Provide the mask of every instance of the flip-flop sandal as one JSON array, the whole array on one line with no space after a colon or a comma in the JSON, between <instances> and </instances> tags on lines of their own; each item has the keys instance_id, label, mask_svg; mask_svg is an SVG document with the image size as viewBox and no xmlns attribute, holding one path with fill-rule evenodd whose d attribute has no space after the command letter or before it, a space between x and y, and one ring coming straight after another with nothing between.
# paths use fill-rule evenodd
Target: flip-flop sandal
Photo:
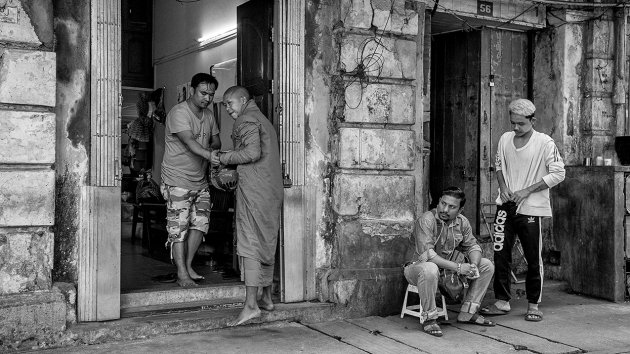
<instances>
[{"instance_id":1,"label":"flip-flop sandal","mask_svg":"<svg viewBox=\"0 0 630 354\"><path fill-rule=\"evenodd\" d=\"M528 310L525 316L525 320L528 321L534 322L538 322L542 321L543 317L543 313L539 310Z\"/></svg>"},{"instance_id":2,"label":"flip-flop sandal","mask_svg":"<svg viewBox=\"0 0 630 354\"><path fill-rule=\"evenodd\" d=\"M162 283L173 283L177 281L177 273L167 273L169 274L158 275L151 278L154 282L155 281Z\"/></svg>"},{"instance_id":3,"label":"flip-flop sandal","mask_svg":"<svg viewBox=\"0 0 630 354\"><path fill-rule=\"evenodd\" d=\"M457 320L458 323L462 323L473 324L488 327L492 327L496 325L495 323L491 321L486 319L482 316L477 313L476 313L467 321L463 321ZM478 321L481 320L481 322Z\"/></svg>"},{"instance_id":4,"label":"flip-flop sandal","mask_svg":"<svg viewBox=\"0 0 630 354\"><path fill-rule=\"evenodd\" d=\"M493 316L504 315L509 313L509 311L502 310L497 307L496 304L491 304L491 305L484 307L480 309L479 313L484 316Z\"/></svg>"},{"instance_id":5,"label":"flip-flop sandal","mask_svg":"<svg viewBox=\"0 0 630 354\"><path fill-rule=\"evenodd\" d=\"M422 328L423 332L436 337L442 337L443 333L436 320L428 320L423 323Z\"/></svg>"}]
</instances>

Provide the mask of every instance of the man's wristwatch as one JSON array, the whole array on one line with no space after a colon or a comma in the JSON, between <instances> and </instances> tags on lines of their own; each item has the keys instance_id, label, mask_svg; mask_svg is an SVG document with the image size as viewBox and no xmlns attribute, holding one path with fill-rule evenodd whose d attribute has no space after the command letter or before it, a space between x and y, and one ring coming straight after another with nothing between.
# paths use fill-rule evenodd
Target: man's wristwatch
<instances>
[{"instance_id":1,"label":"man's wristwatch","mask_svg":"<svg viewBox=\"0 0 630 354\"><path fill-rule=\"evenodd\" d=\"M461 268L462 264L460 263L458 263L457 266L457 275L461 275Z\"/></svg>"}]
</instances>

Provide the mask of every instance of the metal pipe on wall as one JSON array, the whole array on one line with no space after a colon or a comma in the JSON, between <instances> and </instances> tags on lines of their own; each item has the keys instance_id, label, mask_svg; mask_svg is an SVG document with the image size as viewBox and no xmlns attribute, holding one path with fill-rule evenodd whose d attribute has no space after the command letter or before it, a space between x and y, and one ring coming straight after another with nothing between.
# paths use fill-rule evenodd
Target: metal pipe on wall
<instances>
[{"instance_id":1,"label":"metal pipe on wall","mask_svg":"<svg viewBox=\"0 0 630 354\"><path fill-rule=\"evenodd\" d=\"M615 54L614 58L615 66L615 70L613 86L613 96L612 101L615 107L616 136L627 134L628 128L626 109L627 102L626 100L628 87L626 69L626 37L628 9L624 8L614 10L615 16L614 28L615 32Z\"/></svg>"}]
</instances>

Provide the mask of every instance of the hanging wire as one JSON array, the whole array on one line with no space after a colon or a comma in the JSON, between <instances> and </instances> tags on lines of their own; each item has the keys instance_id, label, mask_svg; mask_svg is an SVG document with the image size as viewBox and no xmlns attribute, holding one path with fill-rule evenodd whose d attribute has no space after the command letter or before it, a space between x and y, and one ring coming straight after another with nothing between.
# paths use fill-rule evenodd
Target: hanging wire
<instances>
[{"instance_id":1,"label":"hanging wire","mask_svg":"<svg viewBox=\"0 0 630 354\"><path fill-rule=\"evenodd\" d=\"M359 100L356 105L350 106L346 101L346 106L351 109L356 109L361 105L364 93L370 81L369 77L372 76L378 81L381 77L385 61L383 54L384 51L392 52L383 44L383 36L391 19L394 9L394 0L392 0L390 6L390 11L380 34L377 33L377 29L374 29L374 36L366 38L359 47L355 61L356 65L354 69L346 74L353 78L344 85L345 91L352 85L359 81L360 87L360 95ZM366 54L370 45L374 46L371 53Z\"/></svg>"},{"instance_id":2,"label":"hanging wire","mask_svg":"<svg viewBox=\"0 0 630 354\"><path fill-rule=\"evenodd\" d=\"M531 5L520 13L506 21L495 27L492 28L498 29L507 25L514 21L530 10L536 6L536 4L533 4Z\"/></svg>"},{"instance_id":3,"label":"hanging wire","mask_svg":"<svg viewBox=\"0 0 630 354\"><path fill-rule=\"evenodd\" d=\"M568 21L564 19L553 13L553 9L549 8L547 12L550 16L562 22L561 24L557 25L547 25L550 27L554 28L558 28L568 24L579 24L586 23L592 21L597 21L602 19L602 17L607 13L603 12L601 14L584 19L580 20L572 21Z\"/></svg>"},{"instance_id":4,"label":"hanging wire","mask_svg":"<svg viewBox=\"0 0 630 354\"><path fill-rule=\"evenodd\" d=\"M578 2L562 0L532 0L533 4L550 5L561 5L565 7L592 7L590 8L597 7L625 7L629 5L629 0L618 1L617 3L610 3L588 2Z\"/></svg>"},{"instance_id":5,"label":"hanging wire","mask_svg":"<svg viewBox=\"0 0 630 354\"><path fill-rule=\"evenodd\" d=\"M581 20L575 21L567 21L554 14L552 11L555 9L565 9L571 7L614 7L621 7L630 6L630 0L625 0L607 4L603 3L583 2L578 2L547 0L531 0L531 5L515 16L503 22L496 26L481 25L477 26L473 26L465 19L457 15L455 11L438 3L440 1L432 0L438 8L451 15L462 23L465 32L466 31L478 30L482 28L490 28L499 29L508 25L538 5L563 5L548 8L547 13L551 16L563 22L562 24L553 26L549 25L547 26L555 28L568 24L576 24L585 23L596 20L601 20L605 13L604 13Z\"/></svg>"}]
</instances>

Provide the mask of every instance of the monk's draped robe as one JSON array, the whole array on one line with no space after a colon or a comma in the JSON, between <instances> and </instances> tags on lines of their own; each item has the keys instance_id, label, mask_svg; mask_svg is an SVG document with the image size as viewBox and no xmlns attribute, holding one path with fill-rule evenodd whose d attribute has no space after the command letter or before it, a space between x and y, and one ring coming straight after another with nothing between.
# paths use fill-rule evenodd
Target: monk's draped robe
<instances>
[{"instance_id":1,"label":"monk's draped robe","mask_svg":"<svg viewBox=\"0 0 630 354\"><path fill-rule=\"evenodd\" d=\"M262 113L253 100L249 100L240 116L235 120L232 133L234 150L220 155L221 163L227 165L236 165L239 176L236 192L236 202L235 209L237 241L237 254L242 257L252 258L266 265L273 265L274 261L279 229L282 203L283 199L283 186L277 134L272 124Z\"/></svg>"}]
</instances>

